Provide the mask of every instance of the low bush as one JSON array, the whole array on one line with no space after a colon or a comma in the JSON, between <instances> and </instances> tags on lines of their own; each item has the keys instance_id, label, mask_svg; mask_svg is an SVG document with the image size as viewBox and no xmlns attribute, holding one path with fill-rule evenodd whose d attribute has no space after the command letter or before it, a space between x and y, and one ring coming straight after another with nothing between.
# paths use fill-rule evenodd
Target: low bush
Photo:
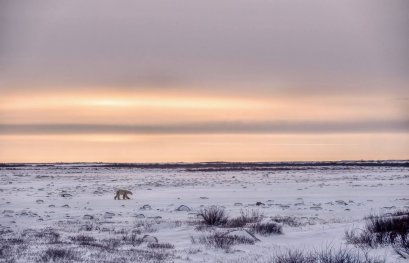
<instances>
[{"instance_id":1,"label":"low bush","mask_svg":"<svg viewBox=\"0 0 409 263\"><path fill-rule=\"evenodd\" d=\"M313 251L307 252L300 250L288 250L287 252L274 256L272 263L383 263L386 261L378 258L370 257L368 254L364 253L355 252L349 249L345 248L334 249L331 247L318 251Z\"/></svg>"},{"instance_id":2,"label":"low bush","mask_svg":"<svg viewBox=\"0 0 409 263\"><path fill-rule=\"evenodd\" d=\"M223 233L216 232L208 235L203 235L196 239L193 237L191 237L192 243L198 243L206 245L206 246L224 250L227 251L234 245L245 244L251 244L251 245L255 243L254 240L244 237L241 236L227 235Z\"/></svg>"},{"instance_id":3,"label":"low bush","mask_svg":"<svg viewBox=\"0 0 409 263\"><path fill-rule=\"evenodd\" d=\"M356 252L350 249L345 248L335 249L328 247L328 248L314 253L314 255L318 261L316 262L325 263L383 263L385 260L370 257L367 253L362 253Z\"/></svg>"},{"instance_id":4,"label":"low bush","mask_svg":"<svg viewBox=\"0 0 409 263\"><path fill-rule=\"evenodd\" d=\"M274 216L273 218L272 216L272 221L293 227L298 227L302 225L302 224L297 218L290 216Z\"/></svg>"},{"instance_id":5,"label":"low bush","mask_svg":"<svg viewBox=\"0 0 409 263\"><path fill-rule=\"evenodd\" d=\"M385 214L387 215L392 216L409 216L409 210L397 210L389 214Z\"/></svg>"},{"instance_id":6,"label":"low bush","mask_svg":"<svg viewBox=\"0 0 409 263\"><path fill-rule=\"evenodd\" d=\"M29 229L24 230L21 236L23 238L26 240L34 240L38 242L39 241L47 243L52 244L58 243L60 238L60 234L53 229L49 228L39 230Z\"/></svg>"},{"instance_id":7,"label":"low bush","mask_svg":"<svg viewBox=\"0 0 409 263\"><path fill-rule=\"evenodd\" d=\"M345 232L345 237L348 243L364 246L368 246L373 248L382 245L395 244L400 243L404 243L408 240L409 230L409 214L401 214L400 212L398 213L386 216L384 215L372 215L366 218L366 223L364 229L359 232L353 230Z\"/></svg>"},{"instance_id":8,"label":"low bush","mask_svg":"<svg viewBox=\"0 0 409 263\"><path fill-rule=\"evenodd\" d=\"M75 236L68 238L72 241L81 245L88 245L95 244L93 243L97 240L94 237L85 235L77 235L79 236Z\"/></svg>"},{"instance_id":9,"label":"low bush","mask_svg":"<svg viewBox=\"0 0 409 263\"><path fill-rule=\"evenodd\" d=\"M364 229L359 231L354 230L346 231L344 236L348 243L363 247L369 247L373 248L384 245L392 245L396 253L403 258L408 259L409 257L409 210L398 210L398 211L384 215L372 215L365 218L366 222Z\"/></svg>"},{"instance_id":10,"label":"low bush","mask_svg":"<svg viewBox=\"0 0 409 263\"><path fill-rule=\"evenodd\" d=\"M409 232L409 218L408 214L403 216L393 216L389 217L375 216L369 218L369 222L367 223L366 228L370 233L374 234L377 242L381 244L388 243L394 243L398 239L402 240L406 240Z\"/></svg>"},{"instance_id":11,"label":"low bush","mask_svg":"<svg viewBox=\"0 0 409 263\"><path fill-rule=\"evenodd\" d=\"M400 256L405 259L409 259L409 240L404 240L406 241L403 241L398 244L394 244L393 247L396 253Z\"/></svg>"},{"instance_id":12,"label":"low bush","mask_svg":"<svg viewBox=\"0 0 409 263\"><path fill-rule=\"evenodd\" d=\"M136 234L132 234L130 235L126 235L122 236L122 242L129 244L133 246L139 246L143 241L142 237L141 237Z\"/></svg>"},{"instance_id":13,"label":"low bush","mask_svg":"<svg viewBox=\"0 0 409 263\"><path fill-rule=\"evenodd\" d=\"M131 244L135 246L142 243L141 238L135 234L121 235L110 234L104 239L96 239L92 234L88 235L80 234L70 236L62 239L55 244L50 243L50 241L55 241L54 237L61 235L50 234L49 229L41 229L37 230L29 229L18 233L8 232L3 235L0 234L0 262L5 262L9 263L18 262L36 262L40 263L51 262L65 263L82 262L98 262L102 263L117 262L171 262L174 256L175 251L171 249L173 245L168 243L152 244L142 249L128 246Z\"/></svg>"},{"instance_id":14,"label":"low bush","mask_svg":"<svg viewBox=\"0 0 409 263\"><path fill-rule=\"evenodd\" d=\"M146 246L149 248L156 249L173 249L174 247L174 245L170 243L150 243Z\"/></svg>"},{"instance_id":15,"label":"low bush","mask_svg":"<svg viewBox=\"0 0 409 263\"><path fill-rule=\"evenodd\" d=\"M208 225L209 226L218 226L227 224L228 218L224 208L217 206L211 206L200 210L198 214L202 219L204 224Z\"/></svg>"},{"instance_id":16,"label":"low bush","mask_svg":"<svg viewBox=\"0 0 409 263\"><path fill-rule=\"evenodd\" d=\"M287 252L275 255L272 261L272 263L313 263L317 262L316 259L316 255L315 257L312 253L308 253L301 251L303 250L288 250Z\"/></svg>"},{"instance_id":17,"label":"low bush","mask_svg":"<svg viewBox=\"0 0 409 263\"><path fill-rule=\"evenodd\" d=\"M257 223L261 221L263 217L263 213L258 210L250 209L252 210L241 210L240 212L240 216L230 219L226 222L226 227L230 227L232 228L239 227L243 227L247 224L252 223Z\"/></svg>"},{"instance_id":18,"label":"low bush","mask_svg":"<svg viewBox=\"0 0 409 263\"><path fill-rule=\"evenodd\" d=\"M0 244L0 258L8 259L12 258L13 254L13 251L11 246L7 244Z\"/></svg>"},{"instance_id":19,"label":"low bush","mask_svg":"<svg viewBox=\"0 0 409 263\"><path fill-rule=\"evenodd\" d=\"M253 232L263 235L282 234L282 226L276 223L272 222L269 222L265 223L257 223L252 225L250 229Z\"/></svg>"},{"instance_id":20,"label":"low bush","mask_svg":"<svg viewBox=\"0 0 409 263\"><path fill-rule=\"evenodd\" d=\"M109 250L113 250L117 248L117 247L121 245L121 240L117 238L106 238L101 240L101 244L105 249Z\"/></svg>"},{"instance_id":21,"label":"low bush","mask_svg":"<svg viewBox=\"0 0 409 263\"><path fill-rule=\"evenodd\" d=\"M80 260L78 252L75 251L71 249L66 249L48 248L37 261L38 262L61 262L74 261L78 261Z\"/></svg>"}]
</instances>

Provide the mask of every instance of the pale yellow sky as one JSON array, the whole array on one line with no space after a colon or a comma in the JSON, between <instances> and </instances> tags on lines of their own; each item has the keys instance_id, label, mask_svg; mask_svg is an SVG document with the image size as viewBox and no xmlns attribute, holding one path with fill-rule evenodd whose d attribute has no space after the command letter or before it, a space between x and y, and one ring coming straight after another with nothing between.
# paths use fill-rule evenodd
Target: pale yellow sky
<instances>
[{"instance_id":1,"label":"pale yellow sky","mask_svg":"<svg viewBox=\"0 0 409 263\"><path fill-rule=\"evenodd\" d=\"M409 134L391 134L387 133L373 134L356 134L304 135L280 135L254 134L234 135L230 134L202 135L97 135L70 135L24 136L0 135L0 159L6 162L91 162L97 161L108 162L170 162L227 161L302 161L331 160L353 160L408 159Z\"/></svg>"},{"instance_id":2,"label":"pale yellow sky","mask_svg":"<svg viewBox=\"0 0 409 263\"><path fill-rule=\"evenodd\" d=\"M362 95L351 98L346 96L333 96L293 97L281 95L274 97L205 95L164 92L159 96L147 93L105 91L96 94L86 93L44 91L33 94L15 93L10 92L1 98L0 160L4 162L63 162L86 161L128 162L269 161L383 159L408 159L409 137L401 105L393 98L386 95L373 97Z\"/></svg>"},{"instance_id":3,"label":"pale yellow sky","mask_svg":"<svg viewBox=\"0 0 409 263\"><path fill-rule=\"evenodd\" d=\"M388 94L378 94L374 96L365 94L345 95L323 95L294 97L286 95L270 96L221 95L217 94L211 95L193 94L185 94L178 92L163 92L159 94L146 92L120 92L113 90L101 92L55 92L47 90L33 94L8 92L0 98L0 108L3 124L31 124L35 123L44 124L58 123L109 124L154 124L191 122L196 123L223 121L303 121L307 122L320 121L360 122L365 121L387 121L401 120L405 118L405 105L408 101L400 101L395 97Z\"/></svg>"}]
</instances>

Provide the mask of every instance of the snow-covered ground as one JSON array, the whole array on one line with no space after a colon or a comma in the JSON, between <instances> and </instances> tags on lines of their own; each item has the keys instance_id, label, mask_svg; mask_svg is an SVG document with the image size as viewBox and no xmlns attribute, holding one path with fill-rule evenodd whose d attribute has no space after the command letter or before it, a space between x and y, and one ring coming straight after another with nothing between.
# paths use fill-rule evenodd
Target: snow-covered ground
<instances>
[{"instance_id":1,"label":"snow-covered ground","mask_svg":"<svg viewBox=\"0 0 409 263\"><path fill-rule=\"evenodd\" d=\"M295 167L222 171L223 170L206 171L181 168L153 168L89 166L84 164L64 164L47 166L13 166L0 168L0 229L4 235L18 236L33 229L39 231L50 228L59 233L63 241L80 234L94 237L98 240L135 233L138 238L147 235L157 238L159 243L169 243L175 246L167 250L164 261L182 262L267 262L271 256L291 248L310 250L332 247L345 247L344 231L363 227L364 217L374 213L386 213L409 208L409 168L404 166L389 167L345 166L327 166ZM263 223L273 218L289 216L295 221L296 225L283 224L283 235L255 235L260 241L250 244L235 245L230 251L210 247L194 240L212 231L232 231L226 228L198 230L199 220L196 212L211 205L223 206L230 218L240 215L240 211L257 211L264 215ZM405 262L389 247L366 250L369 254L380 256L388 262ZM133 192L130 200L114 200L115 189L126 189ZM20 262L34 261L27 252L19 258ZM142 242L136 246L139 250L147 249L149 242ZM187 206L191 211L176 211L181 204ZM37 250L46 249L38 245ZM83 260L88 257L84 251Z\"/></svg>"}]
</instances>

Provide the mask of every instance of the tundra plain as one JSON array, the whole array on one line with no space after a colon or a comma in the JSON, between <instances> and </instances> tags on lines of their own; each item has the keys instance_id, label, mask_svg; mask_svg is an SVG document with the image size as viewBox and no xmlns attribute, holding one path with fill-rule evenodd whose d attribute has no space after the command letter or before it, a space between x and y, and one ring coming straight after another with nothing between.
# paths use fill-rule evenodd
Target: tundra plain
<instances>
[{"instance_id":1,"label":"tundra plain","mask_svg":"<svg viewBox=\"0 0 409 263\"><path fill-rule=\"evenodd\" d=\"M372 262L407 262L391 245L372 247L356 246L347 242L344 232L363 229L367 216L374 215L386 215L409 209L409 166L407 161L367 162L278 163L120 164L92 163L31 164L3 164L0 168L0 262L279 262L274 257L294 251L305 252L340 249L378 260ZM255 219L247 224L226 224L206 225L198 214L213 206L221 210L229 221L244 215ZM264 233L256 230L254 224L274 223L281 230ZM114 200L115 189L126 189L133 192L130 200ZM215 237L234 237L221 245L210 238Z\"/></svg>"}]
</instances>

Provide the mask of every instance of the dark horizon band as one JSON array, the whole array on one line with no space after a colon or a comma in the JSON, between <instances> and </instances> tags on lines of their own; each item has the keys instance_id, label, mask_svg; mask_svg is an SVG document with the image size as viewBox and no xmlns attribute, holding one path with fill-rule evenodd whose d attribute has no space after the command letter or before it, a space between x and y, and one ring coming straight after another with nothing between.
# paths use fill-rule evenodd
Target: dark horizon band
<instances>
[{"instance_id":1,"label":"dark horizon band","mask_svg":"<svg viewBox=\"0 0 409 263\"><path fill-rule=\"evenodd\" d=\"M137 125L95 124L80 124L76 123L64 124L0 124L0 134L5 135L11 135L72 134L170 134L270 134L290 133L291 134L306 133L310 134L315 133L319 134L328 133L382 133L386 132L393 133L409 133L409 120L403 121L386 121L342 122L214 122L190 123L147 125Z\"/></svg>"}]
</instances>

